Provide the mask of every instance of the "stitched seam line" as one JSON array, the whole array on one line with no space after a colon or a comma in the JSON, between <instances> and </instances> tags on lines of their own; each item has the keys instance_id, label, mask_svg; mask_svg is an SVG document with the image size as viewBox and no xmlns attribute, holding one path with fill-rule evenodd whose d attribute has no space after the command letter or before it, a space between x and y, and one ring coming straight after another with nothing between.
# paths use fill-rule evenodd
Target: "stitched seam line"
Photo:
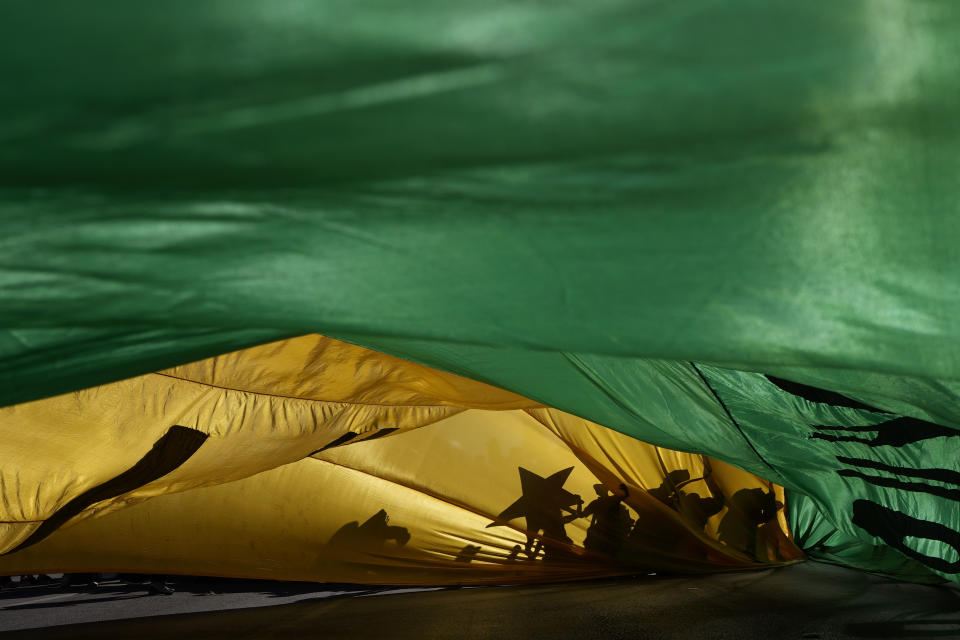
<instances>
[{"instance_id":1,"label":"stitched seam line","mask_svg":"<svg viewBox=\"0 0 960 640\"><path fill-rule=\"evenodd\" d=\"M180 381L222 390L261 396L320 403L355 406L364 406L398 408L448 408L456 406L449 404L397 404L367 403L309 398L287 395L266 393L262 392L228 387L171 375L159 372L155 372L150 375L157 375Z\"/></svg>"}]
</instances>

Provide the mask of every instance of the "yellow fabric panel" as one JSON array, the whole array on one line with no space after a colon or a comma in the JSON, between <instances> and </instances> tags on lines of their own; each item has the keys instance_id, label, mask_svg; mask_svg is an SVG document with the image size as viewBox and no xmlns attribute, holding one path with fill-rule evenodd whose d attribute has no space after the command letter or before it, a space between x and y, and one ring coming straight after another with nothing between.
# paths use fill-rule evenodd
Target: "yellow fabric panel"
<instances>
[{"instance_id":1,"label":"yellow fabric panel","mask_svg":"<svg viewBox=\"0 0 960 640\"><path fill-rule=\"evenodd\" d=\"M30 567L40 571L115 571L205 574L263 578L370 583L425 584L448 582L497 582L509 578L535 580L609 574L607 567L579 567L579 571L519 562L507 572L497 565L477 560L469 564L456 561L455 550L479 542L490 554L500 549L502 557L524 538L511 529L485 529L486 518L387 481L316 460L308 459L237 482L165 496L60 531L36 546L0 559L0 573L20 574ZM461 540L457 531L472 531L477 536Z\"/></svg>"},{"instance_id":2,"label":"yellow fabric panel","mask_svg":"<svg viewBox=\"0 0 960 640\"><path fill-rule=\"evenodd\" d=\"M12 549L28 538L39 526L41 522L9 522L7 523L0 523L0 537L5 543L7 549Z\"/></svg>"},{"instance_id":3,"label":"yellow fabric panel","mask_svg":"<svg viewBox=\"0 0 960 640\"><path fill-rule=\"evenodd\" d=\"M305 337L253 348L165 371L43 400L0 409L0 526L0 553L14 549L44 521L91 490L125 472L146 456L156 442L174 425L189 427L209 436L192 456L163 477L88 506L67 523L161 494L232 481L295 461L344 437L366 437L425 425L458 413L466 406L505 408L540 406L509 392L320 336Z\"/></svg>"},{"instance_id":4,"label":"yellow fabric panel","mask_svg":"<svg viewBox=\"0 0 960 640\"><path fill-rule=\"evenodd\" d=\"M618 550L618 561L674 569L703 569L709 565L735 565L790 561L803 556L790 541L783 509L784 497L782 488L749 473L702 456L661 449L599 425L553 409L507 412L469 411L432 426L393 439L374 451L359 444L316 454L317 458L333 461L445 499L495 517L515 492L521 467L544 478L569 467L575 468L563 486L582 498L585 506L603 497L610 507L621 483L627 484L628 496L623 502L637 521L637 512L644 515L634 527L634 541ZM585 539L589 519L577 518L565 529L578 545ZM677 555L674 546L680 539L687 548Z\"/></svg>"},{"instance_id":5,"label":"yellow fabric panel","mask_svg":"<svg viewBox=\"0 0 960 640\"><path fill-rule=\"evenodd\" d=\"M609 575L644 570L704 571L747 568L802 558L776 517L759 524L734 498L742 490L770 491L771 485L747 473L712 461L714 481L697 486L698 497L719 498L724 506L703 525L684 512L683 496L692 496L692 482L672 492L680 507L668 506L670 495L659 493L670 473L705 468L702 457L664 451L553 410L539 420L523 411L468 410L419 429L334 449L238 481L161 496L60 530L35 546L0 558L0 574L46 571L114 571L183 573L373 583L418 584L514 582ZM630 493L622 502L613 496L622 480ZM754 559L759 548L783 551Z\"/></svg>"},{"instance_id":6,"label":"yellow fabric panel","mask_svg":"<svg viewBox=\"0 0 960 640\"><path fill-rule=\"evenodd\" d=\"M642 500L648 503L647 508L660 510L662 517L678 520L714 548L748 561L769 562L787 561L803 556L792 542L787 521L783 487L715 459L653 446L616 431L552 408L528 410L530 414L562 439L588 468L612 488L623 481L630 490L629 504ZM756 523L757 529L739 524L752 521ZM657 534L652 530L651 539Z\"/></svg>"},{"instance_id":7,"label":"yellow fabric panel","mask_svg":"<svg viewBox=\"0 0 960 640\"><path fill-rule=\"evenodd\" d=\"M449 407L402 407L353 405L264 396L209 387L157 375L148 375L90 390L0 410L0 435L5 463L0 471L0 520L8 522L35 522L47 518L74 498L131 468L172 425L184 425L211 436L185 463L164 477L86 511L84 516L165 493L234 480L301 459L350 430L374 431L381 426L408 428L423 425L460 411ZM21 536L3 540L0 550L10 550Z\"/></svg>"},{"instance_id":8,"label":"yellow fabric panel","mask_svg":"<svg viewBox=\"0 0 960 640\"><path fill-rule=\"evenodd\" d=\"M487 409L522 409L542 406L522 396L482 383L323 336L313 334L259 346L162 371L166 375L222 388L273 396L355 404L402 406L446 406Z\"/></svg>"}]
</instances>

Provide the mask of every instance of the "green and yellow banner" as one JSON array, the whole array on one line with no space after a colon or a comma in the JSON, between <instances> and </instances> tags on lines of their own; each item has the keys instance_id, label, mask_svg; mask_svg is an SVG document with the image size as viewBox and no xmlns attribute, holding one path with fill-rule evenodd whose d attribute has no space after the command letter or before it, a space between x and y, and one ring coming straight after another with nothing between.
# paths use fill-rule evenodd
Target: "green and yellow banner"
<instances>
[{"instance_id":1,"label":"green and yellow banner","mask_svg":"<svg viewBox=\"0 0 960 640\"><path fill-rule=\"evenodd\" d=\"M314 578L417 581L413 567L428 567L433 582L633 570L642 565L687 570L737 568L796 560L790 537L810 556L918 581L960 577L960 270L960 6L953 0L738 0L538 2L215 0L144 5L114 0L33 4L0 0L0 407L0 541L2 570L140 567L182 557L178 570ZM237 531L249 529L218 549L202 531ZM546 496L550 515L529 515L533 495ZM472 463L489 451L489 474ZM153 543L131 551L131 536ZM270 496L290 496L274 512Z\"/></svg>"}]
</instances>

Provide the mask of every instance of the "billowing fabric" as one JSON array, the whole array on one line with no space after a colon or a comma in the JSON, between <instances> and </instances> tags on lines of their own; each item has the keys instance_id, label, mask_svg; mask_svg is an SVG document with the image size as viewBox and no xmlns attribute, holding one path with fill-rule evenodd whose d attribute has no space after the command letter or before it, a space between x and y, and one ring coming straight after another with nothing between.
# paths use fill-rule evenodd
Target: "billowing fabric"
<instances>
[{"instance_id":1,"label":"billowing fabric","mask_svg":"<svg viewBox=\"0 0 960 640\"><path fill-rule=\"evenodd\" d=\"M767 475L816 501L821 513L843 533L856 536L864 545L878 539L883 545L872 556L872 568L896 574L904 564L890 549L945 577L960 580L960 471L957 467L960 448L960 429L884 411L841 395L771 377L702 366L704 378L728 412L732 421L772 473Z\"/></svg>"},{"instance_id":2,"label":"billowing fabric","mask_svg":"<svg viewBox=\"0 0 960 640\"><path fill-rule=\"evenodd\" d=\"M955 428L955 385L909 378L824 371L817 376L789 371L792 377L829 385L851 396L767 375L693 363L577 354L534 353L482 347L439 347L427 342L368 339L375 347L425 362L430 362L476 379L495 382L567 412L588 417L649 443L716 457L782 484L807 506L795 515L800 530L818 529L844 540L845 553L838 556L810 540L808 555L913 580L935 581L933 573L954 581L960 577L960 456L960 430Z\"/></svg>"},{"instance_id":3,"label":"billowing fabric","mask_svg":"<svg viewBox=\"0 0 960 640\"><path fill-rule=\"evenodd\" d=\"M960 233L957 111L960 105L960 8L954 0L672 2L619 0L551 5L538 2L323 2L319 7L292 0L217 0L143 8L118 0L94 0L40 11L29 3L4 2L0 39L0 68L10 88L0 105L0 219L4 233L0 262L2 402L9 404L162 368L276 338L310 332L389 336L531 349L730 363L748 371L770 366L824 367L952 379L960 377L957 318L960 314L955 248Z\"/></svg>"},{"instance_id":4,"label":"billowing fabric","mask_svg":"<svg viewBox=\"0 0 960 640\"><path fill-rule=\"evenodd\" d=\"M836 527L822 515L816 502L803 494L794 491L787 493L789 527L795 543L803 549L809 559L863 570L902 580L921 583L940 583L942 579L922 564L888 546L865 544L861 535L851 534Z\"/></svg>"},{"instance_id":5,"label":"billowing fabric","mask_svg":"<svg viewBox=\"0 0 960 640\"><path fill-rule=\"evenodd\" d=\"M306 336L295 340L270 344L147 375L52 398L0 409L0 509L3 535L0 550L9 551L24 543L31 544L69 521L112 510L155 495L234 480L301 459L326 448L436 422L470 408L499 410L530 408L541 406L512 393L320 336Z\"/></svg>"},{"instance_id":6,"label":"billowing fabric","mask_svg":"<svg viewBox=\"0 0 960 640\"><path fill-rule=\"evenodd\" d=\"M113 0L91 0L41 12L27 3L5 3L0 29L0 67L10 88L0 103L0 403L10 405L96 385L299 334L318 332L491 384L654 444L716 457L784 485L816 520L802 530L830 527L875 569L958 578L960 523L955 435L960 375L960 288L956 264L960 193L960 6L952 0L601 2L374 3L238 0L142 7ZM10 523L24 542L53 504L78 518L95 503L69 502L87 488L108 503L133 480L148 480L182 458L185 471L216 443L167 422L148 427L130 448L132 468L109 463L65 492L61 483ZM848 397L864 407L809 400L766 376ZM265 455L262 470L303 454L297 447ZM236 455L257 452L254 437ZM219 480L237 478L227 462Z\"/></svg>"},{"instance_id":7,"label":"billowing fabric","mask_svg":"<svg viewBox=\"0 0 960 640\"><path fill-rule=\"evenodd\" d=\"M789 536L782 488L715 459L663 449L496 388L319 336L266 345L89 390L0 410L4 520L0 572L117 570L121 571L203 573L310 580L419 583L558 579L652 570L717 571L783 564L804 557Z\"/></svg>"},{"instance_id":8,"label":"billowing fabric","mask_svg":"<svg viewBox=\"0 0 960 640\"><path fill-rule=\"evenodd\" d=\"M163 495L62 528L40 543L0 558L0 572L21 573L46 570L164 572L370 583L432 584L544 581L652 571L697 572L746 569L787 563L804 557L787 535L782 488L718 461L662 449L546 408L535 412L469 410L416 430L340 447L234 482ZM584 450L565 438L572 433L593 445Z\"/></svg>"}]
</instances>

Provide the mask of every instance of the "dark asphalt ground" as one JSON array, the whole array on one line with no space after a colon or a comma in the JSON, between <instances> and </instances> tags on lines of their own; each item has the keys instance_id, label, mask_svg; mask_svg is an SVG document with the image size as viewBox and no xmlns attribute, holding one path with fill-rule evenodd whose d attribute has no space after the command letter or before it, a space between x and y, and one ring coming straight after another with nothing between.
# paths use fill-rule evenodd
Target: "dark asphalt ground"
<instances>
[{"instance_id":1,"label":"dark asphalt ground","mask_svg":"<svg viewBox=\"0 0 960 640\"><path fill-rule=\"evenodd\" d=\"M146 587L110 582L95 590L59 592L53 587L27 587L0 593L0 630L4 639L96 638L101 639L208 638L255 639L266 638L364 638L551 639L618 638L671 640L699 638L732 639L960 638L960 588L911 585L825 565L807 563L777 570L692 577L637 577L562 584L420 590L299 583L208 579L172 579L178 591L170 596L148 594Z\"/></svg>"}]
</instances>

